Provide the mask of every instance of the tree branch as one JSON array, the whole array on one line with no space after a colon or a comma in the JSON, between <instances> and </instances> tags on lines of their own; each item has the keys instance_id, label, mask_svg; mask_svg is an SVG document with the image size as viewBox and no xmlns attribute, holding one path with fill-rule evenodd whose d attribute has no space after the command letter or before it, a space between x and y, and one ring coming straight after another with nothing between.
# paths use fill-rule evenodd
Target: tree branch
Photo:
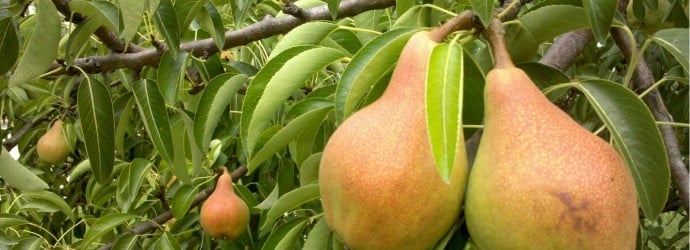
<instances>
[{"instance_id":1,"label":"tree branch","mask_svg":"<svg viewBox=\"0 0 690 250\"><path fill-rule=\"evenodd\" d=\"M286 16L278 18L269 17L238 30L225 32L225 49L240 46L272 36L286 33L307 21L324 20L332 20L327 5L307 9L304 9L305 18L297 18L293 16ZM114 53L103 56L96 56L76 59L72 65L82 69L88 73L100 73L122 68L137 68L145 66L157 66L163 53L165 50L147 49L139 52L126 54ZM353 16L369 10L386 8L395 5L396 0L371 0L367 1L351 0L343 0L340 4L338 18ZM190 52L193 56L209 56L219 51L212 38L202 40L183 43L179 49ZM75 69L65 70L62 65L54 64L50 70L61 69L51 75L57 75L68 74L72 75L80 73Z\"/></svg>"},{"instance_id":2,"label":"tree branch","mask_svg":"<svg viewBox=\"0 0 690 250\"><path fill-rule=\"evenodd\" d=\"M558 70L564 72L572 66L582 52L584 48L592 39L593 35L590 29L579 30L573 31L560 35L539 61L541 64L549 66Z\"/></svg>"},{"instance_id":3,"label":"tree branch","mask_svg":"<svg viewBox=\"0 0 690 250\"><path fill-rule=\"evenodd\" d=\"M20 118L24 123L22 127L14 133L13 132L12 137L2 141L2 145L6 148L5 149L9 151L18 144L20 139L29 131L35 126L40 123L48 119L45 116L44 118L33 121L31 119L25 118Z\"/></svg>"},{"instance_id":4,"label":"tree branch","mask_svg":"<svg viewBox=\"0 0 690 250\"><path fill-rule=\"evenodd\" d=\"M168 209L167 210L154 218L150 220L138 223L119 236L117 239L99 248L101 250L111 250L117 240L125 235L140 235L152 232L160 228L164 224L168 221L173 218L172 212ZM203 190L196 195L193 200L190 210L203 203L214 191L214 187L210 187ZM233 182L237 181L248 172L246 166L240 166L231 173L231 175Z\"/></svg>"}]
</instances>

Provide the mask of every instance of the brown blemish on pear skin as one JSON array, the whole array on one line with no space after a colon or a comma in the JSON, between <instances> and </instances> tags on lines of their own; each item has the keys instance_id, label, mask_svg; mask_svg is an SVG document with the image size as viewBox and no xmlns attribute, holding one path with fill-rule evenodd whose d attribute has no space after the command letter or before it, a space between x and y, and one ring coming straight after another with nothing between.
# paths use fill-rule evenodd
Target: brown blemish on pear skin
<instances>
[{"instance_id":1,"label":"brown blemish on pear skin","mask_svg":"<svg viewBox=\"0 0 690 250\"><path fill-rule=\"evenodd\" d=\"M565 205L568 210L563 212L560 217L562 221L567 223L568 219L572 225L573 230L577 231L581 231L585 230L591 233L596 232L596 222L594 219L588 218L586 214L584 214L589 208L590 202L588 199L584 199L578 203L573 199L569 193L565 192L551 192L551 194L555 196Z\"/></svg>"}]
</instances>

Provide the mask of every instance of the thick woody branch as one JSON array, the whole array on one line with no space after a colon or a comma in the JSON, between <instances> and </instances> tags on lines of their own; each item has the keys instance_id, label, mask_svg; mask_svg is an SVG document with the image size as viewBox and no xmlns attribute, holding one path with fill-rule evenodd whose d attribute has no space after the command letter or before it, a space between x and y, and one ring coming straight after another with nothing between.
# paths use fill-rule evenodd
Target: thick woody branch
<instances>
[{"instance_id":1,"label":"thick woody branch","mask_svg":"<svg viewBox=\"0 0 690 250\"><path fill-rule=\"evenodd\" d=\"M285 33L308 21L323 20L332 20L328 6L325 5L304 10L304 18L299 18L292 16L286 16L278 18L268 17L261 21L238 30L225 32L225 49L240 46L276 35ZM139 68L145 66L157 66L165 50L148 49L135 53L125 54L115 53L103 56L97 56L77 59L73 62L73 66L78 67L89 73L100 73L122 68ZM370 10L387 8L395 4L396 0L372 0L368 1L350 0L345 0L340 3L339 18L352 16ZM213 40L207 39L184 43L180 46L181 50L188 51L193 55L202 57L211 55L219 51ZM63 68L53 75L70 74L79 74L76 69L65 71L63 66L55 64L52 69Z\"/></svg>"},{"instance_id":2,"label":"thick woody branch","mask_svg":"<svg viewBox=\"0 0 690 250\"><path fill-rule=\"evenodd\" d=\"M131 235L140 235L152 232L162 227L160 226L164 224L168 221L173 218L172 212L168 209L167 210L154 218L150 220L139 223L135 225L120 236L119 235L118 239L124 235L130 234ZM199 205L203 203L211 194L215 189L211 187L200 191L194 198L190 209L194 208ZM241 166L232 172L231 175L233 182L238 181L242 176L246 175L247 170L246 166ZM112 249L113 245L117 240L114 241L99 248L101 250L108 250Z\"/></svg>"},{"instance_id":3,"label":"thick woody branch","mask_svg":"<svg viewBox=\"0 0 690 250\"><path fill-rule=\"evenodd\" d=\"M592 40L593 35L590 29L583 29L581 30L572 31L559 36L552 45L546 52L539 62L542 64L549 66L558 70L564 72L574 64L586 45Z\"/></svg>"}]
</instances>

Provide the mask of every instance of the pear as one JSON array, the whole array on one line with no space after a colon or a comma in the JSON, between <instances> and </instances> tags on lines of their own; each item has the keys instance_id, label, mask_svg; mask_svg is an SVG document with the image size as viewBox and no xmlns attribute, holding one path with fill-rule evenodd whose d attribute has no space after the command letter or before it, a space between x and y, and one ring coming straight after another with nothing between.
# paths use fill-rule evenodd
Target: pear
<instances>
[{"instance_id":1,"label":"pear","mask_svg":"<svg viewBox=\"0 0 690 250\"><path fill-rule=\"evenodd\" d=\"M200 213L200 222L202 227L208 234L217 239L224 239L231 240L240 236L247 228L249 221L249 209L245 202L234 193L232 185L232 178L225 167L222 167L223 173L218 179L215 190L207 199L202 206Z\"/></svg>"},{"instance_id":2,"label":"pear","mask_svg":"<svg viewBox=\"0 0 690 250\"><path fill-rule=\"evenodd\" d=\"M37 143L37 149L36 149L39 159L48 163L57 164L65 161L69 155L70 152L68 143L66 138L63 132L63 120L56 120L52 126L44 135L40 137Z\"/></svg>"},{"instance_id":3,"label":"pear","mask_svg":"<svg viewBox=\"0 0 690 250\"><path fill-rule=\"evenodd\" d=\"M457 220L461 207L467 175L466 153L464 147L458 149L454 166L447 184L437 171L432 154L425 119L425 86L427 66L433 49L447 34L449 27L445 25L429 32L421 31L413 34L404 47L387 88L379 99L348 117L335 131L327 142L320 164L319 177L321 198L327 223L343 243L351 249L431 249ZM458 140L463 140L461 132Z\"/></svg>"},{"instance_id":4,"label":"pear","mask_svg":"<svg viewBox=\"0 0 690 250\"><path fill-rule=\"evenodd\" d=\"M495 56L496 66L488 73L484 92L485 104L485 125L475 161L470 172L465 203L465 218L472 241L480 249L635 249L638 224L638 213L636 192L631 174L621 157L611 145L582 127L546 98L523 71L513 66L503 41L500 21L493 21L487 34Z\"/></svg>"}]
</instances>

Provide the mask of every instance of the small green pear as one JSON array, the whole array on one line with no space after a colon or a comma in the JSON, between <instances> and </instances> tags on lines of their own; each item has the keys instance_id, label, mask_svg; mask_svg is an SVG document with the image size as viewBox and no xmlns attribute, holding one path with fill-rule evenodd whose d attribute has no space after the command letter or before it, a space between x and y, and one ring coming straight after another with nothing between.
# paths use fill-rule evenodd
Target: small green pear
<instances>
[{"instance_id":1,"label":"small green pear","mask_svg":"<svg viewBox=\"0 0 690 250\"><path fill-rule=\"evenodd\" d=\"M52 126L38 141L36 150L39 158L44 161L53 164L57 164L65 161L69 155L69 146L66 138L63 132L63 120L57 120Z\"/></svg>"},{"instance_id":2,"label":"small green pear","mask_svg":"<svg viewBox=\"0 0 690 250\"><path fill-rule=\"evenodd\" d=\"M249 209L246 203L234 193L232 185L232 177L228 172L226 167L222 167L223 173L218 179L215 190L207 199L202 206L200 213L200 222L202 227L208 234L217 239L221 239L230 240L235 239L241 235L247 228L250 217Z\"/></svg>"}]
</instances>

